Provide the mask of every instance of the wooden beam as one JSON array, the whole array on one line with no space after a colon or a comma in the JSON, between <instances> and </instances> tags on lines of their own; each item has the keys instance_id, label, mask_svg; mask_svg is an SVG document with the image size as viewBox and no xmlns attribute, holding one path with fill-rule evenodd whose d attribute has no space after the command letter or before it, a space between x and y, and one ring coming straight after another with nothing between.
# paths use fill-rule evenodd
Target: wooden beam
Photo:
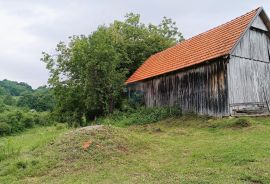
<instances>
[{"instance_id":1,"label":"wooden beam","mask_svg":"<svg viewBox=\"0 0 270 184\"><path fill-rule=\"evenodd\" d=\"M253 61L266 63L269 64L269 61L264 61L250 58L247 58L242 56L232 55L234 54L230 55L234 57L250 60Z\"/></svg>"}]
</instances>

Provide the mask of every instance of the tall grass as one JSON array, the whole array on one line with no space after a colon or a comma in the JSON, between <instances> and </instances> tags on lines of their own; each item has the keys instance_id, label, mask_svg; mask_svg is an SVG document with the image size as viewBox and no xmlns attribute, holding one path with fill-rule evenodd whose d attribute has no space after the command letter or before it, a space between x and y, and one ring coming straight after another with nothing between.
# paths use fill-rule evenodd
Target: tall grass
<instances>
[{"instance_id":1,"label":"tall grass","mask_svg":"<svg viewBox=\"0 0 270 184\"><path fill-rule=\"evenodd\" d=\"M21 152L21 146L17 147L19 146L13 146L16 144L11 140L13 139L8 138L6 139L5 140L1 142L0 147L0 163L3 160L7 159L5 158L16 156L20 154Z\"/></svg>"},{"instance_id":2,"label":"tall grass","mask_svg":"<svg viewBox=\"0 0 270 184\"><path fill-rule=\"evenodd\" d=\"M145 124L152 123L168 118L172 117L179 116L182 114L181 109L177 107L155 107L151 108L141 107L140 108L134 109L127 112L125 112L117 111L112 114L105 117L99 118L94 122L97 124L109 124L117 126L124 127L132 125L141 125Z\"/></svg>"}]
</instances>

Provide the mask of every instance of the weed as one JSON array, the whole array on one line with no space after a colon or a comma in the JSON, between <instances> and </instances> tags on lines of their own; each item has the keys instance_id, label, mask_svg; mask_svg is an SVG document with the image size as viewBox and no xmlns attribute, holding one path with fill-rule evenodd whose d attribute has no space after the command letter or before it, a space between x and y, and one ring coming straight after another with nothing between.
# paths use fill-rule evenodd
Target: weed
<instances>
[{"instance_id":1,"label":"weed","mask_svg":"<svg viewBox=\"0 0 270 184\"><path fill-rule=\"evenodd\" d=\"M0 161L1 161L9 157L15 156L19 155L21 151L21 147L14 147L14 143L13 143L12 139L7 139L4 143L0 144Z\"/></svg>"},{"instance_id":2,"label":"weed","mask_svg":"<svg viewBox=\"0 0 270 184\"><path fill-rule=\"evenodd\" d=\"M19 169L26 169L27 167L27 162L23 161L19 161L16 163L16 167Z\"/></svg>"},{"instance_id":3,"label":"weed","mask_svg":"<svg viewBox=\"0 0 270 184\"><path fill-rule=\"evenodd\" d=\"M241 180L249 182L253 184L263 184L264 183L260 178L248 175L241 177Z\"/></svg>"},{"instance_id":4,"label":"weed","mask_svg":"<svg viewBox=\"0 0 270 184\"><path fill-rule=\"evenodd\" d=\"M38 160L32 160L31 163L32 166L35 166L40 163L39 162Z\"/></svg>"},{"instance_id":5,"label":"weed","mask_svg":"<svg viewBox=\"0 0 270 184\"><path fill-rule=\"evenodd\" d=\"M253 124L247 119L241 118L237 118L231 125L231 127L238 128L242 128L249 127Z\"/></svg>"},{"instance_id":6,"label":"weed","mask_svg":"<svg viewBox=\"0 0 270 184\"><path fill-rule=\"evenodd\" d=\"M67 128L67 125L65 124L61 124L59 123L54 126L56 126L56 130L61 130Z\"/></svg>"}]
</instances>

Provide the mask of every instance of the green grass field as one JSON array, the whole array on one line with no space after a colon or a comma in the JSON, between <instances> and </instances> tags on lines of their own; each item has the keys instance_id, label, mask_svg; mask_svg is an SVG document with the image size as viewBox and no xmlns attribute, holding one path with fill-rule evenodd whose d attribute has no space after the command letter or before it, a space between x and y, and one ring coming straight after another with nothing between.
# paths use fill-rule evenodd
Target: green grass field
<instances>
[{"instance_id":1,"label":"green grass field","mask_svg":"<svg viewBox=\"0 0 270 184\"><path fill-rule=\"evenodd\" d=\"M213 119L201 117L184 116L176 119L168 119L153 124L133 126L122 128L107 125L97 129L71 129L55 127L36 128L19 135L0 138L0 183L99 183L254 183L270 183L270 118L266 117L254 118L247 118L243 122L236 118L230 119ZM82 147L84 142L91 141L90 147L85 151ZM5 155L1 151L5 149Z\"/></svg>"}]
</instances>

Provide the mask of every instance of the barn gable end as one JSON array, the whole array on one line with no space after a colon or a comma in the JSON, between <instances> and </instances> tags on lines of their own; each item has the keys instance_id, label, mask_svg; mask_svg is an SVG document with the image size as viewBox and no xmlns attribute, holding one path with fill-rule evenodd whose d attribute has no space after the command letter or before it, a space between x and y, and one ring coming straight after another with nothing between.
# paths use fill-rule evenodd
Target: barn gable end
<instances>
[{"instance_id":1,"label":"barn gable end","mask_svg":"<svg viewBox=\"0 0 270 184\"><path fill-rule=\"evenodd\" d=\"M251 26L255 28L260 29L264 31L268 31L268 29L266 25L264 23L261 17L261 14L259 17L258 15L254 21Z\"/></svg>"},{"instance_id":2,"label":"barn gable end","mask_svg":"<svg viewBox=\"0 0 270 184\"><path fill-rule=\"evenodd\" d=\"M230 115L241 114L268 114L270 109L269 103L270 89L270 47L269 28L264 22L262 18L264 15L264 20L268 19L265 13L261 10L250 26L242 37L235 48L232 52L229 62L228 67L228 82Z\"/></svg>"}]
</instances>

